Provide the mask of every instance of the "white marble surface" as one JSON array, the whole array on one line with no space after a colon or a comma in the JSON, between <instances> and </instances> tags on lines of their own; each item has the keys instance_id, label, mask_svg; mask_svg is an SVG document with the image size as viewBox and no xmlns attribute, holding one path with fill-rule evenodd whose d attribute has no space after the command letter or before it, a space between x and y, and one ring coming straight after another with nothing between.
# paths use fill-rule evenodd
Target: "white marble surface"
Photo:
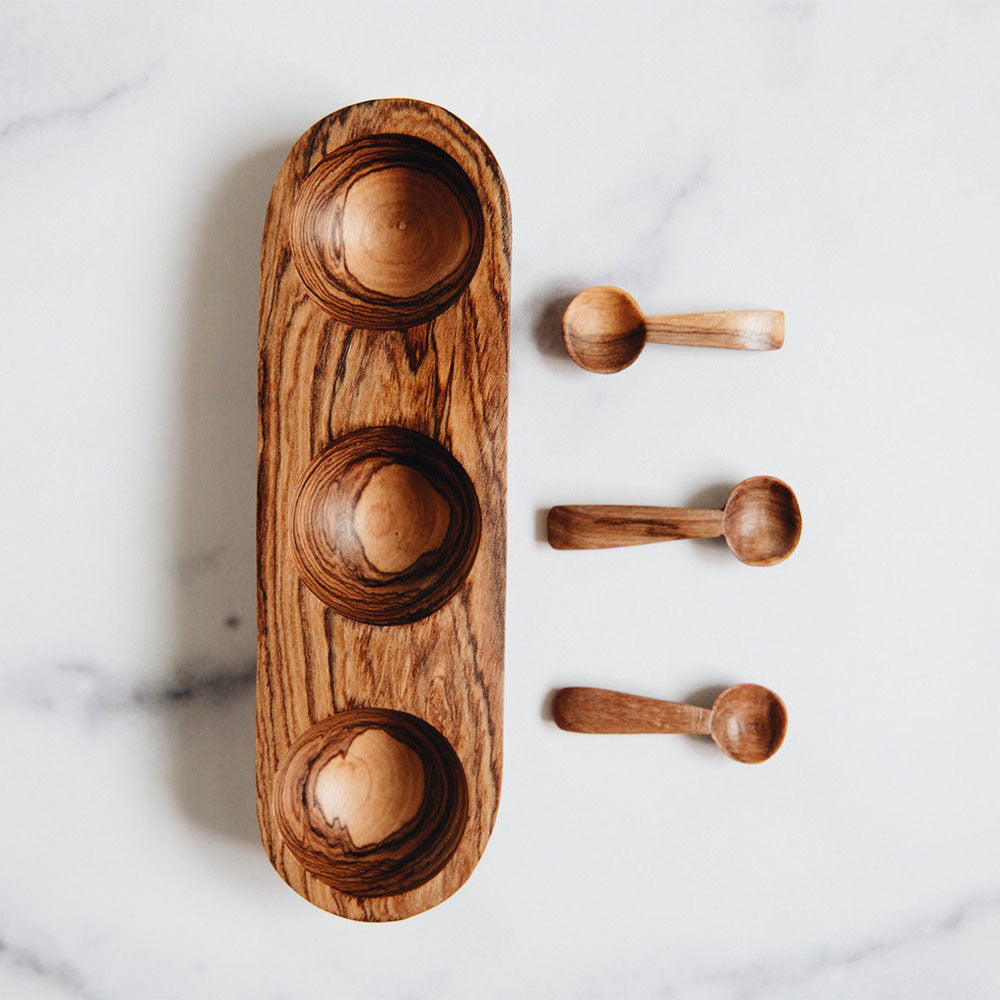
<instances>
[{"instance_id":1,"label":"white marble surface","mask_svg":"<svg viewBox=\"0 0 1000 1000\"><path fill-rule=\"evenodd\" d=\"M997 251L1000 226L1000 6L874 4L280 5L0 7L0 371L0 802L0 993L5 997L997 997L1000 906L997 587ZM507 173L514 214L505 788L496 833L470 883L439 909L394 926L362 926L329 916L299 899L272 871L257 840L252 779L256 274L259 233L270 184L287 147L314 119L355 100L416 95L450 107L484 135ZM539 539L539 513L555 502L677 502L722 498L725 486L756 472L782 476L797 488L806 524L799 552L774 570L748 570L713 542L591 553L554 553ZM585 738L558 732L543 710L552 687L588 682L672 698L739 679L758 680L783 694L792 719L786 746L768 765L746 769L688 738ZM787 347L771 355L658 348L618 377L588 376L569 363L557 343L557 311L568 292L602 281L624 285L651 311L773 306L787 310Z\"/></svg>"}]
</instances>

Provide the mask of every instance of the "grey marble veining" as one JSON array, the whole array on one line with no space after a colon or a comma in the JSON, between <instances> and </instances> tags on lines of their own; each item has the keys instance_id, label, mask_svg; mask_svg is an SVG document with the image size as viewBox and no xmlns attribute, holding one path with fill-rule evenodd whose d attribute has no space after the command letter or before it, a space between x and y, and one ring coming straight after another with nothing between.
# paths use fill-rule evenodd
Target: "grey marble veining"
<instances>
[{"instance_id":1,"label":"grey marble veining","mask_svg":"<svg viewBox=\"0 0 1000 1000\"><path fill-rule=\"evenodd\" d=\"M89 998L95 995L89 988L77 970L69 964L60 960L54 960L48 956L34 949L12 944L5 938L0 938L0 967L13 971L18 978L22 976L33 981L39 981L50 986L61 995L69 997ZM17 978L10 985L13 989L17 989Z\"/></svg>"},{"instance_id":2,"label":"grey marble veining","mask_svg":"<svg viewBox=\"0 0 1000 1000\"><path fill-rule=\"evenodd\" d=\"M140 79L118 84L95 98L84 103L54 108L45 112L23 114L5 123L0 130L0 142L55 126L71 122L81 127L86 126L93 116L119 101L139 87L146 85L149 81L148 75Z\"/></svg>"},{"instance_id":3,"label":"grey marble veining","mask_svg":"<svg viewBox=\"0 0 1000 1000\"><path fill-rule=\"evenodd\" d=\"M961 933L963 927L996 919L1000 912L1000 891L962 899L943 912L923 916L900 927L888 928L876 936L851 945L837 947L826 945L804 954L785 956L770 963L758 963L705 976L699 985L721 995L737 997L753 997L778 993L792 996L805 991L822 975L833 970L847 971L855 965L877 970L879 964L896 953L933 944L952 934Z\"/></svg>"},{"instance_id":4,"label":"grey marble veining","mask_svg":"<svg viewBox=\"0 0 1000 1000\"><path fill-rule=\"evenodd\" d=\"M82 662L59 663L50 672L33 670L28 675L13 679L7 684L6 697L37 709L58 710L79 710L93 717L134 709L154 711L193 701L220 702L243 695L253 684L257 673L254 659L240 664L216 666L207 670L196 670L189 666L181 667L173 678L157 682L124 685L103 673L93 664Z\"/></svg>"}]
</instances>

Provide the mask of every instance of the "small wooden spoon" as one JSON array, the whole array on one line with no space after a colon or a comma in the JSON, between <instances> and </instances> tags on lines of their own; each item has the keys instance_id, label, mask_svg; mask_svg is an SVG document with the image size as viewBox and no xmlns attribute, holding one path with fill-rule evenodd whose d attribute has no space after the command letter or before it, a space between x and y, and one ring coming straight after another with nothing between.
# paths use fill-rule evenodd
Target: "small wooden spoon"
<instances>
[{"instance_id":1,"label":"small wooden spoon","mask_svg":"<svg viewBox=\"0 0 1000 1000\"><path fill-rule=\"evenodd\" d=\"M553 703L553 715L557 725L564 730L585 733L617 734L646 733L674 733L710 735L719 748L734 760L751 764L764 762L780 748L787 729L787 712L780 698L767 688L754 684L739 684L726 689L716 699L711 709L685 704L642 697L603 689L575 687L557 690Z\"/></svg>"},{"instance_id":2,"label":"small wooden spoon","mask_svg":"<svg viewBox=\"0 0 1000 1000\"><path fill-rule=\"evenodd\" d=\"M772 566L786 559L797 546L801 533L801 515L795 495L787 484L773 477L758 476L746 480L735 486L723 510L637 506L586 505L557 506L548 511L547 526L549 544L556 549L600 549L688 538L709 538L723 536L734 556L750 566Z\"/></svg>"},{"instance_id":3,"label":"small wooden spoon","mask_svg":"<svg viewBox=\"0 0 1000 1000\"><path fill-rule=\"evenodd\" d=\"M681 345L752 350L769 350L781 348L784 338L784 314L779 311L731 311L656 317L645 317L632 297L620 288L609 286L597 286L579 293L570 303L563 316L563 338L569 356L582 368L597 373L614 373L628 367L638 356L646 342Z\"/></svg>"}]
</instances>

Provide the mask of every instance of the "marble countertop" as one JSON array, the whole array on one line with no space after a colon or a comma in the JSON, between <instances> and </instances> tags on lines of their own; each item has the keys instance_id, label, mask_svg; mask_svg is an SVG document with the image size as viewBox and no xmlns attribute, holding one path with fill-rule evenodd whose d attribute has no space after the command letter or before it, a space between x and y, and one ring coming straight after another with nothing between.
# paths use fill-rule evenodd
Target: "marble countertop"
<instances>
[{"instance_id":1,"label":"marble countertop","mask_svg":"<svg viewBox=\"0 0 1000 1000\"><path fill-rule=\"evenodd\" d=\"M997 495L997 233L1000 229L1000 4L343 4L304 7L256 4L0 6L0 315L3 391L0 395L0 773L4 818L0 873L0 995L13 998L998 997L1000 905L998 522L989 505ZM325 113L360 99L416 96L453 109L489 142L509 181L514 227L509 459L509 539L504 790L495 834L470 882L439 908L398 924L367 927L316 910L284 885L262 852L254 816L253 737L257 256L263 213L275 172L294 138ZM554 503L718 503L737 480L764 472L794 485L805 517L800 549L781 567L749 570L711 542L580 553L552 552L539 530ZM679 700L740 679L761 682L784 696L791 722L782 752L757 769L733 764L703 741L680 737L581 737L556 730L545 707L553 687L584 683ZM787 313L787 344L778 354L651 348L624 374L594 377L570 364L559 343L559 314L570 293L598 282L626 286L649 312L781 307Z\"/></svg>"}]
</instances>

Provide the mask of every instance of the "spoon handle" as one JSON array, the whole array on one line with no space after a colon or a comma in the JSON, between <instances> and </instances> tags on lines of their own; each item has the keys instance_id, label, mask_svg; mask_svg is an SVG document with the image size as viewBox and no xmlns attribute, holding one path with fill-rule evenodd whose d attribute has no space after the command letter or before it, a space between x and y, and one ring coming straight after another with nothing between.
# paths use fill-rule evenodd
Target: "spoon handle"
<instances>
[{"instance_id":1,"label":"spoon handle","mask_svg":"<svg viewBox=\"0 0 1000 1000\"><path fill-rule=\"evenodd\" d=\"M711 538L723 535L723 511L719 510L634 506L572 505L554 507L549 512L547 520L548 539L551 546L557 549L593 549L617 547L688 538Z\"/></svg>"},{"instance_id":2,"label":"spoon handle","mask_svg":"<svg viewBox=\"0 0 1000 1000\"><path fill-rule=\"evenodd\" d=\"M579 687L559 689L553 699L553 714L556 724L562 729L575 732L615 734L636 733L664 733L709 734L711 710L691 705L648 698L602 689Z\"/></svg>"},{"instance_id":3,"label":"spoon handle","mask_svg":"<svg viewBox=\"0 0 1000 1000\"><path fill-rule=\"evenodd\" d=\"M693 346L756 350L771 350L780 348L784 340L784 313L779 311L731 311L656 317L647 317L645 321L647 340L657 343Z\"/></svg>"}]
</instances>

